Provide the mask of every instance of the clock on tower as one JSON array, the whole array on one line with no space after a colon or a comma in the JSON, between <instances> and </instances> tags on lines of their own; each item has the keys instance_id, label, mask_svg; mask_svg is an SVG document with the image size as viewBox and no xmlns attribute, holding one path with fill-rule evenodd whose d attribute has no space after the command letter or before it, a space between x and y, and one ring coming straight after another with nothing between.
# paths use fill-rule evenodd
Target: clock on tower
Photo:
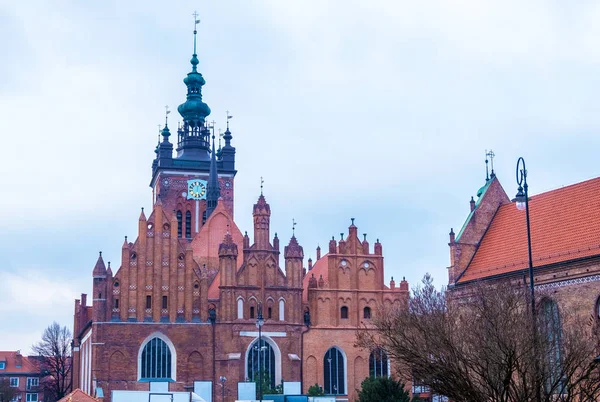
<instances>
[{"instance_id":1,"label":"clock on tower","mask_svg":"<svg viewBox=\"0 0 600 402\"><path fill-rule=\"evenodd\" d=\"M187 199L193 199L195 200L206 199L206 188L207 182L204 180L197 179L188 180L188 186Z\"/></svg>"}]
</instances>

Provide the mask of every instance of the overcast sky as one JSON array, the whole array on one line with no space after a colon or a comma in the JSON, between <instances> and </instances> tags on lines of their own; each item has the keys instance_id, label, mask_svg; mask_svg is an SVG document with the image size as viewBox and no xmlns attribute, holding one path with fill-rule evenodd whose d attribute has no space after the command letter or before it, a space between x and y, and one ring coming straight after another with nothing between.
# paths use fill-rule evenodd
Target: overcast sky
<instances>
[{"instance_id":1,"label":"overcast sky","mask_svg":"<svg viewBox=\"0 0 600 402\"><path fill-rule=\"evenodd\" d=\"M28 350L53 320L72 328L73 299L91 291L91 273L99 251L118 268L123 235L135 238L140 207L151 208L150 177L158 124L163 123L165 104L173 110L186 99L183 78L190 69L194 9L201 15L198 33L199 68L207 82L202 91L218 127L224 127L226 109L232 114L233 145L237 148L235 218L240 229L252 232L251 210L260 192L260 176L265 176L264 192L272 210L272 228L286 245L296 219L296 235L308 258L319 244L326 249L330 237L347 231L351 216L372 245L377 237L383 244L386 279L406 277L412 287L429 271L439 286L447 284L448 231L460 229L469 211L469 199L485 181L484 150L494 149L496 174L511 198L516 192L514 170L518 156L526 157L531 195L597 176L600 115L600 2L526 1L330 1L232 0L210 1L7 1L0 2L0 120L2 136L0 218L0 350Z\"/></svg>"}]
</instances>

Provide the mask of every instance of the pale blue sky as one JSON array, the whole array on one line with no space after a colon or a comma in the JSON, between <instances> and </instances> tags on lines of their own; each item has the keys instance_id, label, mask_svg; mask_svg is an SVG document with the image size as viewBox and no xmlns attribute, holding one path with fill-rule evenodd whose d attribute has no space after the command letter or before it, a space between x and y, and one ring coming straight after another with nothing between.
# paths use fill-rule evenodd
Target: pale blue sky
<instances>
[{"instance_id":1,"label":"pale blue sky","mask_svg":"<svg viewBox=\"0 0 600 402\"><path fill-rule=\"evenodd\" d=\"M4 1L0 5L0 119L3 135L0 169L3 183L0 205L0 349L27 350L53 320L72 327L73 299L91 288L91 273L99 249L117 268L123 236L135 237L139 207L151 208L150 171L158 124L162 124L165 104L174 110L185 98L183 78L190 68L194 9L199 12L199 68L207 81L203 92L217 126L224 127L226 109L235 117L231 122L237 154L236 220L241 229L251 231L251 208L259 193L260 175L265 177L265 194L272 209L272 229L285 242L290 238L292 217L298 222L296 234L308 257L349 226L351 216L370 241L382 239L387 278L405 276L413 286L429 271L439 286L447 282L449 228L459 229L469 212L469 199L485 181L484 149L494 149L497 175L511 197L515 193L514 170L518 155L527 158L531 194L598 176L600 64L600 6L597 2L507 1L499 2L457 1L283 1L279 0L46 2L33 1Z\"/></svg>"}]
</instances>

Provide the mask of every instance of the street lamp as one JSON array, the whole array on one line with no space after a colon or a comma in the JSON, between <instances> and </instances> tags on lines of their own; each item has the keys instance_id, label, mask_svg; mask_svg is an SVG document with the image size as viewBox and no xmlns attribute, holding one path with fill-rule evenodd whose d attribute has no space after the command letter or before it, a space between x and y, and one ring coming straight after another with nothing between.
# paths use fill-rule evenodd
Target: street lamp
<instances>
[{"instance_id":1,"label":"street lamp","mask_svg":"<svg viewBox=\"0 0 600 402\"><path fill-rule=\"evenodd\" d=\"M222 402L226 401L225 400L225 383L227 380L227 378L223 376L220 376L220 380L222 385Z\"/></svg>"},{"instance_id":2,"label":"street lamp","mask_svg":"<svg viewBox=\"0 0 600 402\"><path fill-rule=\"evenodd\" d=\"M532 255L530 221L528 195L527 172L524 158L519 156L516 169L516 179L518 186L518 191L514 200L519 211L525 210L526 214L527 239L528 243L528 255L529 273L530 291L532 318L533 343L535 364L535 375L538 376L539 366L537 353L538 349L537 340L538 333L537 328L537 321L535 303L534 279ZM536 382L535 387L536 397L536 401L541 401L541 395L540 384Z\"/></svg>"},{"instance_id":3,"label":"street lamp","mask_svg":"<svg viewBox=\"0 0 600 402\"><path fill-rule=\"evenodd\" d=\"M516 169L516 179L518 186L518 191L515 198L516 206L518 210L525 210L526 214L527 237L528 245L529 280L530 284L531 302L532 315L535 320L536 313L534 291L534 279L532 257L530 222L528 196L527 171L523 157L519 157ZM536 325L534 320L534 326Z\"/></svg>"},{"instance_id":4,"label":"street lamp","mask_svg":"<svg viewBox=\"0 0 600 402\"><path fill-rule=\"evenodd\" d=\"M264 324L264 319L262 313L262 302L258 302L258 313L257 317L256 326L258 328L259 332L258 345L259 343L258 358L259 380L259 398L260 402L262 402L262 372L261 359L262 337L262 327Z\"/></svg>"}]
</instances>

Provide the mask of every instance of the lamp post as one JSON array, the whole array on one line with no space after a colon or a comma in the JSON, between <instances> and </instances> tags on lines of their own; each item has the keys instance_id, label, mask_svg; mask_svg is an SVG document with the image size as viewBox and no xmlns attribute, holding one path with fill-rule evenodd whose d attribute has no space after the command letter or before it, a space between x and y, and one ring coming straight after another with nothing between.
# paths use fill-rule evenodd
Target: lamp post
<instances>
[{"instance_id":1,"label":"lamp post","mask_svg":"<svg viewBox=\"0 0 600 402\"><path fill-rule=\"evenodd\" d=\"M257 317L256 326L259 332L258 343L259 348L258 351L258 358L259 380L259 398L260 402L262 402L262 364L261 359L262 337L262 327L264 324L264 319L262 313L262 302L258 302L258 313Z\"/></svg>"},{"instance_id":2,"label":"lamp post","mask_svg":"<svg viewBox=\"0 0 600 402\"><path fill-rule=\"evenodd\" d=\"M530 284L531 302L532 316L535 317L536 313L534 291L534 279L532 257L530 222L528 196L527 172L524 159L525 158L521 157L518 160L516 170L516 179L518 186L518 191L514 200L516 204L517 209L521 210L525 210L526 214L527 237L528 247L529 280Z\"/></svg>"},{"instance_id":3,"label":"lamp post","mask_svg":"<svg viewBox=\"0 0 600 402\"><path fill-rule=\"evenodd\" d=\"M514 200L519 211L525 210L526 214L527 239L528 243L528 254L529 276L532 322L535 374L536 379L535 384L536 401L541 401L541 393L539 379L539 371L537 338L538 334L537 329L537 321L535 303L534 279L532 255L530 221L528 195L527 172L524 158L519 156L516 169L516 179L518 186L518 191Z\"/></svg>"},{"instance_id":4,"label":"lamp post","mask_svg":"<svg viewBox=\"0 0 600 402\"><path fill-rule=\"evenodd\" d=\"M226 401L225 400L225 383L227 380L227 378L223 376L220 376L220 379L222 387L222 402Z\"/></svg>"}]
</instances>

